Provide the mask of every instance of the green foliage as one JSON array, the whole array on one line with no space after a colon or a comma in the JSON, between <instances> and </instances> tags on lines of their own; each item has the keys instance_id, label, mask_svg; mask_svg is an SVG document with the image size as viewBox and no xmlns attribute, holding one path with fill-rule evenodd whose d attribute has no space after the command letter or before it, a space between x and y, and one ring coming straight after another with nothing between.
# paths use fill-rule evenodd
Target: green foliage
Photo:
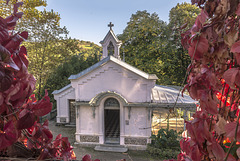
<instances>
[{"instance_id":1,"label":"green foliage","mask_svg":"<svg viewBox=\"0 0 240 161\"><path fill-rule=\"evenodd\" d=\"M180 143L179 145L178 135L177 131L172 129L170 131L168 128L164 129L163 128L159 130L157 135L152 135L151 137L152 141L151 146L156 148L163 149L180 149Z\"/></svg>"},{"instance_id":2,"label":"green foliage","mask_svg":"<svg viewBox=\"0 0 240 161\"><path fill-rule=\"evenodd\" d=\"M43 89L45 89L46 89L51 93L55 90L60 89L69 84L70 84L70 81L68 79L70 75L79 73L80 72L98 62L100 57L101 52L100 47L94 46L93 47L93 48L87 52L72 56L71 57L70 59L65 61L64 63L60 65L54 70L50 73L46 81L46 83ZM53 100L53 95L50 95L51 102L55 102L54 98ZM55 108L55 105L52 107ZM42 94L43 92L43 90L42 89Z\"/></svg>"},{"instance_id":3,"label":"green foliage","mask_svg":"<svg viewBox=\"0 0 240 161\"><path fill-rule=\"evenodd\" d=\"M147 151L152 157L160 159L177 159L177 157L180 152L180 150L170 149L160 149L153 147L149 145L147 147Z\"/></svg>"},{"instance_id":4,"label":"green foliage","mask_svg":"<svg viewBox=\"0 0 240 161\"><path fill-rule=\"evenodd\" d=\"M170 131L169 128L163 129L163 128L159 130L157 135L152 135L151 137L152 141L151 144L148 144L147 149L148 152L151 156L156 157L163 159L171 159L169 158L177 159L177 156L180 152L180 146L178 138L178 134L176 130L171 129Z\"/></svg>"},{"instance_id":5,"label":"green foliage","mask_svg":"<svg viewBox=\"0 0 240 161\"><path fill-rule=\"evenodd\" d=\"M162 61L164 62L163 74L164 80L164 84L173 85L179 85L183 82L184 78L187 68L191 61L189 56L186 50L184 50L181 44L181 34L180 36L181 30L180 32L181 28L185 23L187 27L182 30L186 30L188 29L194 24L196 16L200 13L200 9L194 5L185 2L181 4L177 4L177 6L171 9L170 13L169 14L169 20L167 36L168 42L166 46Z\"/></svg>"},{"instance_id":6,"label":"green foliage","mask_svg":"<svg viewBox=\"0 0 240 161\"><path fill-rule=\"evenodd\" d=\"M18 8L19 11L24 13L22 18L18 24L17 25L21 24L22 23L26 20L30 18L38 16L39 11L40 12L36 7L46 7L47 5L46 0L21 0L22 3L23 1L23 5ZM0 15L5 18L6 17L12 14L13 9L13 5L11 4L14 4L18 1L14 0L10 0L7 6L6 1L7 0L0 0Z\"/></svg>"},{"instance_id":7,"label":"green foliage","mask_svg":"<svg viewBox=\"0 0 240 161\"><path fill-rule=\"evenodd\" d=\"M191 5L190 3L183 2L185 3L179 4L179 3L174 7L170 10L169 17L169 22L168 27L173 30L177 29L184 25L185 24L187 24L186 28L183 30L186 30L190 28L194 23L197 16L200 12L201 10L197 7L195 5ZM176 32L173 34L180 34L180 32Z\"/></svg>"},{"instance_id":8,"label":"green foliage","mask_svg":"<svg viewBox=\"0 0 240 161\"><path fill-rule=\"evenodd\" d=\"M119 35L118 38L123 41L122 50L125 54L125 58L126 62L148 73L157 75L159 79L157 82L158 83L166 85L180 85L184 78L187 68L190 63L190 59L186 51L182 48L181 43L181 39L179 29L183 24L188 23L187 27L191 26L194 22L196 17L200 11L196 6L186 3L181 4L177 4L177 6L171 9L169 16L169 23L168 25L160 19L156 13L151 14L146 11L138 11L134 14L131 17L126 28L124 29L123 34Z\"/></svg>"},{"instance_id":9,"label":"green foliage","mask_svg":"<svg viewBox=\"0 0 240 161\"><path fill-rule=\"evenodd\" d=\"M23 5L19 6L18 10L20 11L18 12L23 12L23 15L21 19L19 20L15 29L17 31L26 31L30 32L29 33L30 38L34 33L28 31L32 31L30 30L31 26L35 23L34 19L40 18L42 14L42 11L38 10L37 6L38 7L46 7L47 5L47 4L46 0L21 0L22 3L23 1ZM18 1L16 0L9 0L9 4L7 6L6 1L7 0L0 0L0 15L3 17L5 17L11 14L13 10L13 4L14 4ZM58 14L58 16L60 20L60 16ZM20 2L19 0L18 2ZM41 33L40 31L39 33Z\"/></svg>"},{"instance_id":10,"label":"green foliage","mask_svg":"<svg viewBox=\"0 0 240 161\"><path fill-rule=\"evenodd\" d=\"M160 77L161 73L161 69L163 64L161 60L161 53L163 48L166 43L165 35L165 31L167 26L165 22L161 21L156 13L151 14L146 11L137 11L136 14L133 14L130 19L126 28L124 30L122 34L117 37L123 42L122 49L125 54L125 58L126 62L148 73L155 73Z\"/></svg>"}]
</instances>

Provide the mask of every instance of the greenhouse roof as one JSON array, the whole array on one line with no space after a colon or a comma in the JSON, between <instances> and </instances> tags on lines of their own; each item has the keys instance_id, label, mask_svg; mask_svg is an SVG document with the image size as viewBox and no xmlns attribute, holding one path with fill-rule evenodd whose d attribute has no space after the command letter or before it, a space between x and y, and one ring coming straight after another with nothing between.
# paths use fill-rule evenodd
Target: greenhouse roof
<instances>
[{"instance_id":1,"label":"greenhouse roof","mask_svg":"<svg viewBox=\"0 0 240 161\"><path fill-rule=\"evenodd\" d=\"M185 94L184 93L182 97L182 92L175 88L169 86L165 86L157 85L153 88L152 87L152 92L151 97L153 102L156 103L167 103L172 104L170 103L175 103L177 99L177 103L184 103L195 104L199 102L197 101L192 99L189 95Z\"/></svg>"}]
</instances>

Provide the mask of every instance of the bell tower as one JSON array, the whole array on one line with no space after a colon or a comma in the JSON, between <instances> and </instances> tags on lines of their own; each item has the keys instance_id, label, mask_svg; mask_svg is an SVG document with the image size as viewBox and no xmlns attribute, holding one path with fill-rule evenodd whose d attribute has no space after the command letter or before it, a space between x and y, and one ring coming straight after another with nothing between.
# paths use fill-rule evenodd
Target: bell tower
<instances>
[{"instance_id":1,"label":"bell tower","mask_svg":"<svg viewBox=\"0 0 240 161\"><path fill-rule=\"evenodd\" d=\"M102 46L103 50L103 54L102 59L103 59L111 55L112 56L113 56L118 59L122 59L120 57L120 49L122 42L119 40L118 39L114 33L112 29L112 28L114 25L114 23L113 25L111 21L108 25L109 28L110 26L110 29L106 36L105 37L100 43Z\"/></svg>"}]
</instances>

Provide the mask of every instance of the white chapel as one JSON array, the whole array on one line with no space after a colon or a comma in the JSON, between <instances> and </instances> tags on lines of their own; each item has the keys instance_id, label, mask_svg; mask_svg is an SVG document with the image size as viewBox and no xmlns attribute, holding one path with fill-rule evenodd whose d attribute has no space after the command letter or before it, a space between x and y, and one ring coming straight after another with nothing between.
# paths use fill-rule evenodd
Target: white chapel
<instances>
[{"instance_id":1,"label":"white chapel","mask_svg":"<svg viewBox=\"0 0 240 161\"><path fill-rule=\"evenodd\" d=\"M169 87L156 85L156 80L159 78L154 74L148 74L132 66L121 60L120 55L120 49L122 42L118 40L112 29L112 24L110 23L110 29L104 39L100 42L103 49L103 53L101 61L75 75L71 75L69 79L71 83L63 88L55 91L52 93L57 103L57 123L62 124L72 124L76 125L76 143L91 145L116 144L132 149L146 149L147 144L150 143L151 130L154 111L165 111L175 106L175 101L178 96L177 104L178 107L187 108L194 108L196 102L186 95L183 97L178 95L178 90Z\"/></svg>"}]
</instances>

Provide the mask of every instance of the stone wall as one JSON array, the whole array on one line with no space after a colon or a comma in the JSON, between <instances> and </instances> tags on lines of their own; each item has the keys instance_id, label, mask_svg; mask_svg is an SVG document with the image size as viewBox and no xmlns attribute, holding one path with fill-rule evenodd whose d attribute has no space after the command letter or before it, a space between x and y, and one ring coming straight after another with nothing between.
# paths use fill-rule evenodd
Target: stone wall
<instances>
[{"instance_id":1,"label":"stone wall","mask_svg":"<svg viewBox=\"0 0 240 161\"><path fill-rule=\"evenodd\" d=\"M125 144L138 145L147 145L147 138L142 138L130 137L126 137L124 140Z\"/></svg>"},{"instance_id":2,"label":"stone wall","mask_svg":"<svg viewBox=\"0 0 240 161\"><path fill-rule=\"evenodd\" d=\"M93 142L98 143L99 141L99 136L83 135L80 136L80 141L83 142Z\"/></svg>"}]
</instances>

